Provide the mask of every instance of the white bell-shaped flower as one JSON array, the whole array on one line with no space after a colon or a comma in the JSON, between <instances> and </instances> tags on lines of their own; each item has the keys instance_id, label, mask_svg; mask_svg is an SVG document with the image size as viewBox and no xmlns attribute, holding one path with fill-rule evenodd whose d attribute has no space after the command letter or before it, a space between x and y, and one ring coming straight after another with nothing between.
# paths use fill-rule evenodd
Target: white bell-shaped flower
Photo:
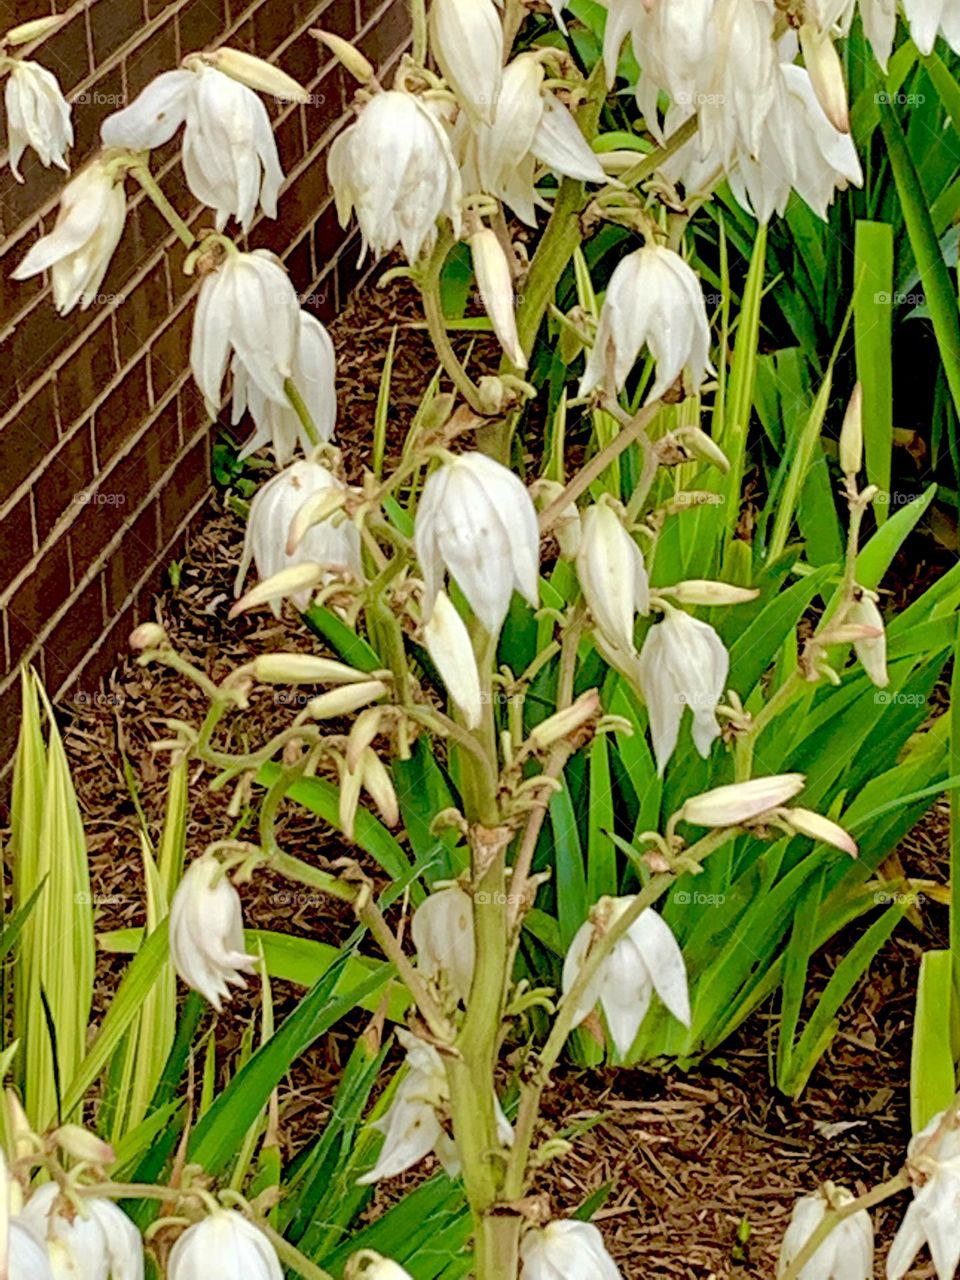
<instances>
[{"instance_id":1,"label":"white bell-shaped flower","mask_svg":"<svg viewBox=\"0 0 960 1280\"><path fill-rule=\"evenodd\" d=\"M313 316L301 310L296 351L291 368L291 380L306 406L321 441L330 441L336 423L337 403L335 379L336 359L332 341L325 327ZM267 443L271 444L277 465L284 466L291 460L298 444L304 453L309 453L313 446L298 415L290 403L280 404L269 398L250 376L241 359L235 357L233 363L233 424L237 425L248 410L256 426L254 432L238 456L242 460Z\"/></svg>"},{"instance_id":2,"label":"white bell-shaped flower","mask_svg":"<svg viewBox=\"0 0 960 1280\"><path fill-rule=\"evenodd\" d=\"M185 68L159 75L129 106L108 117L100 128L103 145L141 151L165 144L184 123L182 163L189 188L198 199L216 211L216 228L222 231L231 215L237 219L245 232L250 228L258 203L267 217L276 217L277 199L283 177L270 118L260 98L251 88L215 67L201 55L189 55Z\"/></svg>"},{"instance_id":3,"label":"white bell-shaped flower","mask_svg":"<svg viewBox=\"0 0 960 1280\"><path fill-rule=\"evenodd\" d=\"M693 741L700 755L707 758L713 741L721 734L715 711L725 689L729 666L729 655L717 632L709 625L669 605L664 605L664 621L650 628L642 646L637 667L641 690L648 709L650 730L659 772L663 773L676 747L685 707L691 710Z\"/></svg>"},{"instance_id":4,"label":"white bell-shaped flower","mask_svg":"<svg viewBox=\"0 0 960 1280\"><path fill-rule=\"evenodd\" d=\"M868 629L875 633L854 641L854 651L870 681L879 688L885 688L889 682L886 660L886 637L883 618L872 595L863 591L860 598L849 611L846 620L851 625Z\"/></svg>"},{"instance_id":5,"label":"white bell-shaped flower","mask_svg":"<svg viewBox=\"0 0 960 1280\"><path fill-rule=\"evenodd\" d=\"M699 96L712 70L716 37L714 22L715 0L687 0L682 4L656 3L648 5L632 0L607 0L608 18L605 28L603 54L609 88L613 87L623 41L629 33L640 68L636 87L637 101L646 124L660 141L665 141L658 114L658 99L662 93L667 95L681 114L689 116L696 108Z\"/></svg>"},{"instance_id":6,"label":"white bell-shaped flower","mask_svg":"<svg viewBox=\"0 0 960 1280\"><path fill-rule=\"evenodd\" d=\"M54 303L62 316L78 305L84 310L95 301L124 228L126 217L126 201L122 178L101 160L94 160L64 187L54 228L33 246L12 274L14 280L24 280L50 268Z\"/></svg>"},{"instance_id":7,"label":"white bell-shaped flower","mask_svg":"<svg viewBox=\"0 0 960 1280\"><path fill-rule=\"evenodd\" d=\"M468 999L473 980L475 961L475 948L473 924L473 905L470 897L458 884L431 893L413 913L411 931L421 973L427 977L441 979L464 1003Z\"/></svg>"},{"instance_id":8,"label":"white bell-shaped flower","mask_svg":"<svg viewBox=\"0 0 960 1280\"><path fill-rule=\"evenodd\" d=\"M251 973L255 971L256 957L245 953L241 902L239 895L214 857L205 855L189 865L174 895L169 918L170 953L175 970L187 985L198 992L219 1012L225 1000L230 1000L230 986L246 987L240 972Z\"/></svg>"},{"instance_id":9,"label":"white bell-shaped flower","mask_svg":"<svg viewBox=\"0 0 960 1280\"><path fill-rule=\"evenodd\" d=\"M216 1277L241 1277L245 1280L283 1280L283 1271L272 1243L260 1229L235 1210L219 1210L186 1230L177 1240L170 1253L166 1272L168 1280L212 1280Z\"/></svg>"},{"instance_id":10,"label":"white bell-shaped flower","mask_svg":"<svg viewBox=\"0 0 960 1280\"><path fill-rule=\"evenodd\" d=\"M942 35L955 53L960 51L960 7L955 0L904 0L903 7L910 29L910 34L920 53L926 56L931 53L938 34Z\"/></svg>"},{"instance_id":11,"label":"white bell-shaped flower","mask_svg":"<svg viewBox=\"0 0 960 1280\"><path fill-rule=\"evenodd\" d=\"M332 517L311 525L293 548L290 542L292 522L307 500L323 493L341 490L345 487L326 467L309 460L299 460L281 471L260 488L253 498L248 516L243 550L235 585L235 596L239 595L251 563L255 565L259 580L265 581L281 571L297 565L318 565L329 575L337 574L363 578L359 531L351 521ZM312 591L304 590L291 596L297 608L305 609ZM280 606L273 602L274 615L279 616Z\"/></svg>"},{"instance_id":12,"label":"white bell-shaped flower","mask_svg":"<svg viewBox=\"0 0 960 1280\"><path fill-rule=\"evenodd\" d=\"M205 276L199 293L194 320L190 359L194 378L204 397L208 413L215 418L220 408L223 381L232 351L246 373L245 394L254 386L262 397L281 407L290 407L283 383L293 375L299 347L301 314L298 297L280 261L264 249L247 253L230 251L220 266Z\"/></svg>"},{"instance_id":13,"label":"white bell-shaped flower","mask_svg":"<svg viewBox=\"0 0 960 1280\"><path fill-rule=\"evenodd\" d=\"M914 1180L913 1197L890 1248L887 1259L887 1280L899 1280L910 1268L925 1242L928 1246L938 1280L952 1280L960 1264L960 1132L954 1116L951 1123L943 1125L944 1113L939 1113L910 1142L906 1158L920 1176Z\"/></svg>"},{"instance_id":14,"label":"white bell-shaped flower","mask_svg":"<svg viewBox=\"0 0 960 1280\"><path fill-rule=\"evenodd\" d=\"M600 1232L592 1223L569 1219L559 1219L551 1222L541 1229L532 1229L522 1237L520 1252L522 1261L521 1280L623 1280L622 1274L607 1250Z\"/></svg>"},{"instance_id":15,"label":"white bell-shaped flower","mask_svg":"<svg viewBox=\"0 0 960 1280\"><path fill-rule=\"evenodd\" d=\"M502 20L493 0L434 0L429 13L430 39L431 50L444 76L466 113L473 118L490 122L495 115L500 92L504 49Z\"/></svg>"},{"instance_id":16,"label":"white bell-shaped flower","mask_svg":"<svg viewBox=\"0 0 960 1280\"><path fill-rule=\"evenodd\" d=\"M869 1214L862 1210L842 1220L819 1247L800 1272L798 1280L872 1280L874 1273L874 1245L873 1228ZM782 1274L799 1254L821 1222L829 1205L820 1193L800 1197L795 1206L782 1244L777 1275ZM835 1188L833 1199L838 1206L853 1199L849 1193Z\"/></svg>"},{"instance_id":17,"label":"white bell-shaped flower","mask_svg":"<svg viewBox=\"0 0 960 1280\"><path fill-rule=\"evenodd\" d=\"M823 0L810 0L805 11L808 20L815 21L823 33L832 32L839 37L848 35L855 13L859 10L864 31L872 47L875 56L885 73L895 37L897 18L896 0Z\"/></svg>"},{"instance_id":18,"label":"white bell-shaped flower","mask_svg":"<svg viewBox=\"0 0 960 1280\"><path fill-rule=\"evenodd\" d=\"M674 1016L685 1025L690 1025L690 1010L686 972L682 953L670 928L656 912L648 908L642 912L604 960L576 1007L574 1026L579 1025L599 1002L618 1053L623 1059L628 1054L655 992ZM562 988L565 995L571 988L589 955L595 939L595 924L589 920L581 926L570 945L563 965ZM601 900L599 907L604 909L604 924L609 929L635 901L632 896Z\"/></svg>"},{"instance_id":19,"label":"white bell-shaped flower","mask_svg":"<svg viewBox=\"0 0 960 1280\"><path fill-rule=\"evenodd\" d=\"M465 623L445 592L441 591L437 594L430 616L423 626L423 641L452 700L461 714L467 729L475 729L480 725L482 717L482 693L479 672L472 642Z\"/></svg>"},{"instance_id":20,"label":"white bell-shaped flower","mask_svg":"<svg viewBox=\"0 0 960 1280\"><path fill-rule=\"evenodd\" d=\"M626 529L620 517L609 503L602 501L586 509L582 514L579 552L577 556L577 573L583 593L594 622L608 643L628 654L634 654L634 621L637 613L645 615L649 612L649 584L642 551Z\"/></svg>"},{"instance_id":21,"label":"white bell-shaped flower","mask_svg":"<svg viewBox=\"0 0 960 1280\"><path fill-rule=\"evenodd\" d=\"M21 1221L15 1219L9 1223L9 1235L7 1260L8 1280L55 1280L46 1249L31 1229Z\"/></svg>"},{"instance_id":22,"label":"white bell-shaped flower","mask_svg":"<svg viewBox=\"0 0 960 1280\"><path fill-rule=\"evenodd\" d=\"M425 583L424 614L429 617L448 570L457 583L478 619L491 634L499 634L515 588L533 608L538 604L539 572L539 532L535 508L527 490L515 473L483 454L472 452L455 457L434 471L426 481L416 516L414 536L415 547Z\"/></svg>"},{"instance_id":23,"label":"white bell-shaped flower","mask_svg":"<svg viewBox=\"0 0 960 1280\"><path fill-rule=\"evenodd\" d=\"M599 385L613 383L608 389L621 390L644 345L656 360L656 376L647 400L658 399L683 375L685 388L697 392L711 368L709 359L710 333L702 291L697 276L679 255L666 247L650 244L625 256L612 273L601 310L596 336L580 385L580 395L586 395Z\"/></svg>"},{"instance_id":24,"label":"white bell-shaped flower","mask_svg":"<svg viewBox=\"0 0 960 1280\"><path fill-rule=\"evenodd\" d=\"M444 127L433 113L413 95L397 90L377 94L362 110L357 121L337 136L330 149L327 167L341 225L346 226L354 208L366 246L378 257L401 245L410 264L416 262L424 248L431 249L436 239L436 221L442 214L451 220L455 236L460 232L461 179Z\"/></svg>"},{"instance_id":25,"label":"white bell-shaped flower","mask_svg":"<svg viewBox=\"0 0 960 1280\"><path fill-rule=\"evenodd\" d=\"M26 147L32 147L44 166L54 165L66 171L68 167L64 156L74 139L70 108L53 73L36 62L16 60L12 62L5 90L10 167L17 181L24 181L18 167Z\"/></svg>"},{"instance_id":26,"label":"white bell-shaped flower","mask_svg":"<svg viewBox=\"0 0 960 1280\"><path fill-rule=\"evenodd\" d=\"M144 1280L143 1246L139 1232L129 1217L111 1201L103 1198L84 1198L82 1213L73 1214L60 1200L59 1188L52 1182L36 1188L22 1209L20 1219L38 1241L45 1241L51 1269L56 1280L125 1280Z\"/></svg>"}]
</instances>

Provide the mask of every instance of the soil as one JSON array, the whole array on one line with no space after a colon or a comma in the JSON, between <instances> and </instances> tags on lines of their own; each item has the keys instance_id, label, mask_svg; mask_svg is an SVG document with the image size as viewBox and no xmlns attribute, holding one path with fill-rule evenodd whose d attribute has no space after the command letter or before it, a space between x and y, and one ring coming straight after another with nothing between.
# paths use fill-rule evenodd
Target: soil
<instances>
[{"instance_id":1,"label":"soil","mask_svg":"<svg viewBox=\"0 0 960 1280\"><path fill-rule=\"evenodd\" d=\"M922 950L941 941L946 912L932 903L922 919L899 930L841 1013L840 1030L798 1102L776 1094L767 1075L770 1010L758 1012L722 1051L686 1075L678 1071L560 1072L549 1101L550 1119L559 1126L600 1117L577 1141L572 1155L551 1170L546 1182L557 1213L572 1212L591 1191L612 1184L598 1220L625 1277L772 1277L782 1234L795 1199L827 1178L860 1192L898 1168L909 1132L908 1097L910 1041L917 970ZM203 695L171 672L138 666L132 657L121 660L100 690L67 707L66 742L85 821L101 930L143 923L138 826L140 809L154 837L161 830L166 758L154 749L171 717L198 724L206 707ZM226 621L242 539L242 522L220 495L197 526L173 584L156 600L156 613L177 646L216 679L256 650L313 646L293 617L278 621L265 612ZM405 327L394 372L392 401L398 430L404 428L433 366L426 337L411 327L418 314L402 285L380 294L368 290L332 327L340 356L344 407L338 436L352 472L369 452L385 337L394 322ZM281 1094L283 1140L289 1153L323 1122L342 1062L363 1023L355 1021L334 1029L300 1060ZM338 943L352 923L336 905L306 897L294 908L267 875L243 889L245 918L252 924ZM227 833L254 834L250 824L229 815L230 794L210 792L200 767L192 781L188 857ZM333 830L290 804L278 829L281 844L323 867L350 851ZM946 813L937 808L899 851L907 874L947 879ZM233 724L261 739L289 722L290 708L280 691L262 693ZM256 992L241 996L219 1020L218 1039L225 1064L239 1040ZM97 1005L105 1008L123 962L101 953ZM888 1241L905 1207L902 1199L874 1214L879 1236ZM277 1019L293 1006L299 993L276 984ZM842 941L821 961L824 982L842 952ZM373 1208L398 1194L393 1184L378 1190ZM910 1277L933 1275L921 1266Z\"/></svg>"}]
</instances>

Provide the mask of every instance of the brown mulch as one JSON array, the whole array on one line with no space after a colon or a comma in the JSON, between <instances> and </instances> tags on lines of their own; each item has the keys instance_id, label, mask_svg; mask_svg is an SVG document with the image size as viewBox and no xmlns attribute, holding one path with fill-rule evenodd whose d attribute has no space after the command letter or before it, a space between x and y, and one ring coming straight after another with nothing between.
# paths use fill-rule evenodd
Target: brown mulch
<instances>
[{"instance_id":1,"label":"brown mulch","mask_svg":"<svg viewBox=\"0 0 960 1280\"><path fill-rule=\"evenodd\" d=\"M548 1099L549 1119L558 1128L598 1119L575 1140L574 1153L544 1176L558 1213L569 1212L606 1183L613 1187L597 1217L626 1278L772 1277L779 1244L794 1198L828 1178L861 1191L898 1167L908 1133L909 1049L917 968L922 950L936 941L905 924L842 1011L839 1032L797 1103L783 1098L769 1086L770 1011L755 1014L728 1045L694 1071L564 1072ZM156 837L162 820L166 757L154 749L170 717L198 724L205 710L205 698L176 674L121 659L101 690L70 705L66 741L88 835L101 930L143 923L137 806ZM242 539L242 522L219 498L192 536L175 586L157 598L157 613L179 649L216 679L256 650L312 646L301 625L263 613L226 621ZM352 472L369 452L387 326L413 324L419 315L407 288L397 285L383 295L367 292L334 324L343 393L338 437ZM300 1060L282 1094L283 1138L289 1152L321 1128L343 1062L362 1023L359 1018L327 1035ZM243 889L246 920L256 925L337 943L352 924L341 906L303 893L292 903L286 886L263 874ZM255 828L241 798L208 789L211 774L199 767L191 788L188 857L228 834L254 837ZM417 329L405 327L394 375L392 404L398 430L406 426L433 366L428 340ZM352 851L337 833L292 804L277 827L281 844L323 867ZM901 854L907 873L946 879L945 817L938 810L905 844ZM235 733L261 741L291 720L290 692L267 690L230 721ZM253 991L218 1021L218 1041L227 1060L257 999ZM104 955L99 969L98 1008L105 1007L124 962ZM899 1201L874 1215L881 1235L889 1239L905 1206ZM277 1020L294 1006L299 993L276 984ZM378 1190L375 1205L396 1198L395 1184ZM823 960L823 981L843 951ZM124 761L136 782L135 796L128 784Z\"/></svg>"}]
</instances>

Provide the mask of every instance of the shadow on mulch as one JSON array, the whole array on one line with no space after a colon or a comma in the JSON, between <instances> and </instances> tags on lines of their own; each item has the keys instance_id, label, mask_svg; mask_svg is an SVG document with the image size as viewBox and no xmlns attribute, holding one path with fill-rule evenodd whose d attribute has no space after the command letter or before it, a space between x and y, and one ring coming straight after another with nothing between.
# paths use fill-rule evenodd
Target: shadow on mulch
<instances>
[{"instance_id":1,"label":"shadow on mulch","mask_svg":"<svg viewBox=\"0 0 960 1280\"><path fill-rule=\"evenodd\" d=\"M613 1188L598 1219L627 1280L649 1277L772 1277L780 1239L795 1198L827 1178L861 1191L897 1169L908 1134L909 1048L917 967L924 947L936 944L907 924L886 948L841 1013L840 1029L799 1102L786 1101L768 1085L770 1011L755 1014L730 1043L695 1071L560 1072L548 1100L548 1120L557 1127L602 1117L544 1178L558 1212L570 1212L590 1193L609 1183ZM166 774L164 757L153 750L171 716L197 725L205 710L204 697L178 677L159 668L141 669L130 657L119 662L96 699L71 706L65 737L85 820L101 930L143 923L137 804L155 836L161 828ZM216 679L256 650L312 647L299 624L261 614L226 621L242 539L241 521L215 500L189 543L176 586L157 598L157 613L178 648ZM338 435L349 469L356 469L369 449L387 326L414 322L419 314L409 292L394 287L383 295L368 293L334 324L344 404ZM358 1018L336 1028L299 1060L282 1092L283 1137L288 1153L321 1130L342 1065L363 1022ZM242 889L247 923L337 943L353 924L342 904L301 895L293 904L286 884L262 874ZM254 836L252 824L230 815L230 793L210 793L201 767L191 785L188 857L229 833ZM322 867L354 851L338 834L292 804L277 827L281 844ZM426 337L411 330L399 345L392 406L402 429L415 408L432 359ZM907 874L946 878L945 815L936 810L900 850ZM230 723L235 732L261 741L290 721L289 691L268 689ZM218 1023L218 1043L227 1062L256 1003L256 990L243 994ZM103 954L98 969L98 1008L105 1008L123 965ZM905 1206L899 1201L875 1214L880 1237L888 1240ZM292 1008L300 993L278 982L275 992L278 1020ZM378 1189L372 1212L398 1194L395 1182ZM842 952L821 961L820 986ZM125 760L137 781L136 804L125 779Z\"/></svg>"}]
</instances>

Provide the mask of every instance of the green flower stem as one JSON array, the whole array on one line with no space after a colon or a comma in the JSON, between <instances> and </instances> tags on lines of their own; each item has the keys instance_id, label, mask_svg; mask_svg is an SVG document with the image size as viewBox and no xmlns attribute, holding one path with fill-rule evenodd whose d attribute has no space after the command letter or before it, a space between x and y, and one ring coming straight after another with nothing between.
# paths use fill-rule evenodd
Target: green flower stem
<instances>
[{"instance_id":1,"label":"green flower stem","mask_svg":"<svg viewBox=\"0 0 960 1280\"><path fill-rule=\"evenodd\" d=\"M340 900L348 902L356 902L359 895L359 887L319 868L314 867L276 848L269 856L269 864L276 871L288 879L318 890Z\"/></svg>"},{"instance_id":2,"label":"green flower stem","mask_svg":"<svg viewBox=\"0 0 960 1280\"><path fill-rule=\"evenodd\" d=\"M192 248L196 237L163 192L154 176L145 164L139 163L130 167L128 171L168 223L186 248Z\"/></svg>"},{"instance_id":3,"label":"green flower stem","mask_svg":"<svg viewBox=\"0 0 960 1280\"><path fill-rule=\"evenodd\" d=\"M530 1151L542 1094L573 1026L576 1009L601 966L643 911L654 904L678 878L679 872L671 871L655 875L634 899L630 906L607 931L595 939L592 949L573 983L561 1001L551 1032L539 1056L535 1072L522 1088L513 1146L509 1156L503 1194L508 1201L520 1198L525 1192ZM684 864L700 863L731 837L731 829L721 829L709 833L684 852Z\"/></svg>"},{"instance_id":4,"label":"green flower stem","mask_svg":"<svg viewBox=\"0 0 960 1280\"><path fill-rule=\"evenodd\" d=\"M288 1241L267 1222L257 1219L255 1224L271 1242L281 1261L303 1280L333 1280L331 1274L313 1262Z\"/></svg>"},{"instance_id":5,"label":"green flower stem","mask_svg":"<svg viewBox=\"0 0 960 1280\"><path fill-rule=\"evenodd\" d=\"M399 977L409 992L432 1035L442 1043L450 1043L453 1035L452 1028L427 988L426 984L405 953L399 941L390 928L367 887L359 892L356 909L357 917L368 929L389 961L395 966Z\"/></svg>"},{"instance_id":6,"label":"green flower stem","mask_svg":"<svg viewBox=\"0 0 960 1280\"><path fill-rule=\"evenodd\" d=\"M478 388L464 368L451 344L442 307L440 276L448 255L455 241L452 232L446 224L439 232L435 246L420 279L421 294L425 317L433 346L447 374L470 408L476 413L483 415Z\"/></svg>"},{"instance_id":7,"label":"green flower stem","mask_svg":"<svg viewBox=\"0 0 960 1280\"><path fill-rule=\"evenodd\" d=\"M303 428L311 447L315 447L321 443L320 434L306 404L292 379L288 377L284 382L284 391Z\"/></svg>"}]
</instances>

